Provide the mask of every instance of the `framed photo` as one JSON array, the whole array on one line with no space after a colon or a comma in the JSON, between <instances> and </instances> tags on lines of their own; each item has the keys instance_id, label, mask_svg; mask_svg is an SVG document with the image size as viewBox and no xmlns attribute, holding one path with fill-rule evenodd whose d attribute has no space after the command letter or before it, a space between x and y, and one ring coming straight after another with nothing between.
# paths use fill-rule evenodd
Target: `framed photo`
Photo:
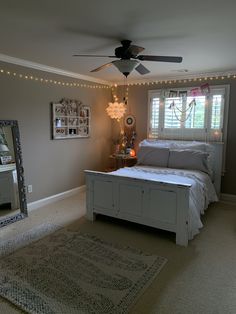
<instances>
[{"instance_id":1,"label":"framed photo","mask_svg":"<svg viewBox=\"0 0 236 314\"><path fill-rule=\"evenodd\" d=\"M55 139L80 138L89 137L90 133L90 107L84 105L79 101L75 100L63 99L58 103L52 103L52 138Z\"/></svg>"},{"instance_id":2,"label":"framed photo","mask_svg":"<svg viewBox=\"0 0 236 314\"><path fill-rule=\"evenodd\" d=\"M134 127L135 123L135 117L133 115L129 114L130 115L126 115L124 119L125 128L126 127L130 128Z\"/></svg>"}]
</instances>

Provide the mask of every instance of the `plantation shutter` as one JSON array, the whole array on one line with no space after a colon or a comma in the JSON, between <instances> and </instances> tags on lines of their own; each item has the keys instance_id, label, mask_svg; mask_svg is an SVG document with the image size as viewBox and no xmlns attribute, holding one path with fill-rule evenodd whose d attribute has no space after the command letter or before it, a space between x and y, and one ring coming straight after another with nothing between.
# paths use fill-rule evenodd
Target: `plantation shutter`
<instances>
[{"instance_id":1,"label":"plantation shutter","mask_svg":"<svg viewBox=\"0 0 236 314\"><path fill-rule=\"evenodd\" d=\"M150 103L149 108L148 122L149 138L194 140L215 141L222 141L223 135L224 109L225 87L215 86L217 87L211 87L209 94L205 95L178 97L164 97L163 94L169 94L160 90L156 91L150 91L149 94ZM189 95L192 87L189 87L185 89ZM178 89L175 90L178 95Z\"/></svg>"},{"instance_id":2,"label":"plantation shutter","mask_svg":"<svg viewBox=\"0 0 236 314\"><path fill-rule=\"evenodd\" d=\"M160 104L160 98L158 97L154 97L156 98L152 98L151 101L150 119L149 136L155 138L158 136L159 130L159 122Z\"/></svg>"}]
</instances>

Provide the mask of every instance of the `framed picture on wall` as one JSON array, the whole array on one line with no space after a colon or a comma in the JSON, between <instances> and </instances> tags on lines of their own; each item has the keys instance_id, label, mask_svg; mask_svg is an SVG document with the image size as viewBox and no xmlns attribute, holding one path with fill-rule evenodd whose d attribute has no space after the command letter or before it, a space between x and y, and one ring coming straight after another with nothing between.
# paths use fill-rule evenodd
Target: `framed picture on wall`
<instances>
[{"instance_id":1,"label":"framed picture on wall","mask_svg":"<svg viewBox=\"0 0 236 314\"><path fill-rule=\"evenodd\" d=\"M63 99L57 103L52 103L52 138L55 139L80 138L90 137L90 107L84 105L78 100Z\"/></svg>"}]
</instances>

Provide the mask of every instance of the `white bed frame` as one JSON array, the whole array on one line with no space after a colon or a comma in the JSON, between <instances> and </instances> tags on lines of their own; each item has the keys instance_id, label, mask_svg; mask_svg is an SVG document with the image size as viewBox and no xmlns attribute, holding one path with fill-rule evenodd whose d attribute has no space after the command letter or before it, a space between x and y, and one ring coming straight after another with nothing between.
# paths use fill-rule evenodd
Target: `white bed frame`
<instances>
[{"instance_id":1,"label":"white bed frame","mask_svg":"<svg viewBox=\"0 0 236 314\"><path fill-rule=\"evenodd\" d=\"M182 184L164 183L152 180L138 179L122 176L118 176L108 173L86 170L85 172L86 176L87 198L87 218L92 221L96 219L96 214L101 214L122 219L165 230L171 231L176 233L176 244L184 246L188 246L188 224L189 202L189 196L190 184ZM222 153L223 147L222 143L214 143L214 183L218 196L220 193L221 174L222 164Z\"/></svg>"}]
</instances>

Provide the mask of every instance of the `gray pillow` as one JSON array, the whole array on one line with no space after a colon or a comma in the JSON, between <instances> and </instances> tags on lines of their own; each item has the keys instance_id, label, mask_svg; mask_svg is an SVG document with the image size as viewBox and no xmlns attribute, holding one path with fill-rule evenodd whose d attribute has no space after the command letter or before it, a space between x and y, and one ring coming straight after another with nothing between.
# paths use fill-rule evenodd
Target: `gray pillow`
<instances>
[{"instance_id":1,"label":"gray pillow","mask_svg":"<svg viewBox=\"0 0 236 314\"><path fill-rule=\"evenodd\" d=\"M149 146L141 146L138 152L137 156L138 160L137 164L147 165L151 166L166 167L168 166L169 152L169 148L164 148Z\"/></svg>"},{"instance_id":2,"label":"gray pillow","mask_svg":"<svg viewBox=\"0 0 236 314\"><path fill-rule=\"evenodd\" d=\"M202 171L206 173L209 173L208 162L208 153L195 150L170 150L169 160L168 165L169 168L186 169L193 170L198 170Z\"/></svg>"}]
</instances>

